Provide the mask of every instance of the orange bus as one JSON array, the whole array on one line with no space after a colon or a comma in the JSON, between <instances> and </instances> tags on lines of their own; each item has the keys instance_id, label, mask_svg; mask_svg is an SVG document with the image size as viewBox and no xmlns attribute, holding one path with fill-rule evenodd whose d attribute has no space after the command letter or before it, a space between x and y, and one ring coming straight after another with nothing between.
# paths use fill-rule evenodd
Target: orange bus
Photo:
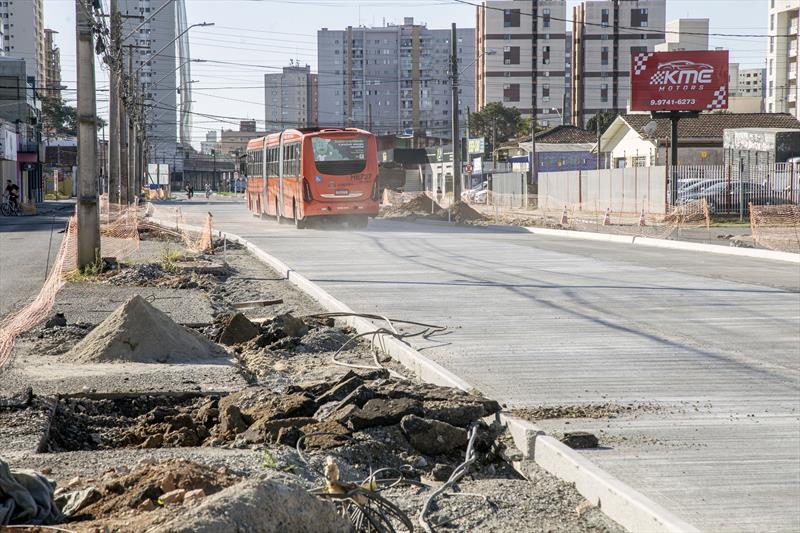
<instances>
[{"instance_id":1,"label":"orange bus","mask_svg":"<svg viewBox=\"0 0 800 533\"><path fill-rule=\"evenodd\" d=\"M298 228L305 227L310 220L332 217L347 221L353 227L366 227L369 217L378 215L379 203L377 153L376 139L370 132L353 128L304 128L287 130L249 141L247 148L247 180L246 203L249 210L256 215L293 219Z\"/></svg>"}]
</instances>

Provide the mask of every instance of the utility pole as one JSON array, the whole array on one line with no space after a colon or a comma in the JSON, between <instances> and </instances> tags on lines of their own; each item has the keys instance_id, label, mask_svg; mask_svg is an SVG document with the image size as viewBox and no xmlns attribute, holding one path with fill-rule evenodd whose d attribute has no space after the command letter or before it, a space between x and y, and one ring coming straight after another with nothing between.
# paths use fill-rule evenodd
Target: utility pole
<instances>
[{"instance_id":1,"label":"utility pole","mask_svg":"<svg viewBox=\"0 0 800 533\"><path fill-rule=\"evenodd\" d=\"M120 124L119 97L120 71L121 65L119 64L121 47L120 39L121 27L121 19L119 9L119 0L111 0L110 4L111 14L111 53L114 59L110 69L109 104L109 140L108 149L109 171L108 184L109 204L120 204L120 143L119 130Z\"/></svg>"},{"instance_id":2,"label":"utility pole","mask_svg":"<svg viewBox=\"0 0 800 533\"><path fill-rule=\"evenodd\" d=\"M532 0L532 13L531 20L532 24L531 41L532 48L531 69L531 122L530 126L531 136L531 153L530 157L531 175L531 183L537 183L536 141L535 138L538 119L537 107L538 103L538 0Z\"/></svg>"},{"instance_id":3,"label":"utility pole","mask_svg":"<svg viewBox=\"0 0 800 533\"><path fill-rule=\"evenodd\" d=\"M596 130L597 148L596 165L596 169L600 171L601 163L601 140L600 125L599 114L595 117L596 123Z\"/></svg>"},{"instance_id":4,"label":"utility pole","mask_svg":"<svg viewBox=\"0 0 800 533\"><path fill-rule=\"evenodd\" d=\"M78 83L77 88L78 148L77 219L77 267L82 269L94 263L101 254L96 174L97 156L97 123L95 93L94 46L92 28L86 6L82 0L76 0L77 66Z\"/></svg>"},{"instance_id":5,"label":"utility pole","mask_svg":"<svg viewBox=\"0 0 800 533\"><path fill-rule=\"evenodd\" d=\"M127 137L128 131L128 114L126 109L129 104L127 97L121 99L118 109L119 113L119 137L120 141L119 145L120 185L120 205L128 205L130 201L128 193L129 188L128 183L128 141ZM126 83L123 88L128 85Z\"/></svg>"},{"instance_id":6,"label":"utility pole","mask_svg":"<svg viewBox=\"0 0 800 533\"><path fill-rule=\"evenodd\" d=\"M133 203L137 194L136 185L135 158L136 159L136 130L134 122L137 115L136 111L135 90L136 85L133 73L133 50L132 45L128 44L128 86L129 90L127 102L128 116L128 131L127 135L128 145L128 152L127 156L128 164L128 202Z\"/></svg>"},{"instance_id":7,"label":"utility pole","mask_svg":"<svg viewBox=\"0 0 800 533\"><path fill-rule=\"evenodd\" d=\"M458 76L458 60L457 56L458 48L456 24L452 22L451 31L451 63L452 79L451 83L452 95L452 137L453 155L452 159L453 167L453 203L459 202L461 198L461 159L460 140L459 117L459 99Z\"/></svg>"}]
</instances>

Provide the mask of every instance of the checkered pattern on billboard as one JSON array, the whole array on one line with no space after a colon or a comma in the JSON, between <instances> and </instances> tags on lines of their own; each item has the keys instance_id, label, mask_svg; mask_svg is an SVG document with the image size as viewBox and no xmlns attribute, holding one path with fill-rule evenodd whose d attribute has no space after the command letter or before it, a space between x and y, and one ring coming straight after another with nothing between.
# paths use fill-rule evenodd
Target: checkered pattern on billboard
<instances>
[{"instance_id":1,"label":"checkered pattern on billboard","mask_svg":"<svg viewBox=\"0 0 800 533\"><path fill-rule=\"evenodd\" d=\"M646 70L647 66L647 60L654 55L651 53L641 53L634 57L634 70L636 75L638 75Z\"/></svg>"},{"instance_id":2,"label":"checkered pattern on billboard","mask_svg":"<svg viewBox=\"0 0 800 533\"><path fill-rule=\"evenodd\" d=\"M722 86L714 92L714 97L711 103L707 105L706 109L721 109L726 107L727 99L727 91L725 86Z\"/></svg>"}]
</instances>

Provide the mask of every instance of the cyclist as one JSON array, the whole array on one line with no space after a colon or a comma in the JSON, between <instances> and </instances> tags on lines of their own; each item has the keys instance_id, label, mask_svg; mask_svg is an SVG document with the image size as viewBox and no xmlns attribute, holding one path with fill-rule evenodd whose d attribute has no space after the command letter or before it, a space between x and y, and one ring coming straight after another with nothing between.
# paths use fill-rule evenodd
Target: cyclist
<instances>
[{"instance_id":1,"label":"cyclist","mask_svg":"<svg viewBox=\"0 0 800 533\"><path fill-rule=\"evenodd\" d=\"M7 180L7 184L5 190L6 194L8 194L8 199L9 205L13 207L16 211L19 207L18 201L19 197L19 188L14 182L13 184L11 180Z\"/></svg>"}]
</instances>

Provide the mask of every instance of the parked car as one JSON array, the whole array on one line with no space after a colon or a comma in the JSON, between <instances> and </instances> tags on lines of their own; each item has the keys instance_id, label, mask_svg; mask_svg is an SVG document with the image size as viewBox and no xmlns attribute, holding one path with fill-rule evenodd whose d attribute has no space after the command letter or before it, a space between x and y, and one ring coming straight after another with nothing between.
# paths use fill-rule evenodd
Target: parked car
<instances>
[{"instance_id":1,"label":"parked car","mask_svg":"<svg viewBox=\"0 0 800 533\"><path fill-rule=\"evenodd\" d=\"M485 203L486 201L488 185L488 181L483 181L478 185L462 193L462 200L475 203Z\"/></svg>"},{"instance_id":2,"label":"parked car","mask_svg":"<svg viewBox=\"0 0 800 533\"><path fill-rule=\"evenodd\" d=\"M685 195L685 201L699 200L705 198L712 213L719 213L738 212L742 202L746 210L748 204L759 205L785 205L793 203L787 193L771 189L765 185L748 181L727 183L722 181L695 193ZM743 190L743 199L740 195Z\"/></svg>"},{"instance_id":3,"label":"parked car","mask_svg":"<svg viewBox=\"0 0 800 533\"><path fill-rule=\"evenodd\" d=\"M697 199L696 196L712 186L725 182L725 179L702 179L686 186L678 190L678 204L682 204Z\"/></svg>"}]
</instances>

